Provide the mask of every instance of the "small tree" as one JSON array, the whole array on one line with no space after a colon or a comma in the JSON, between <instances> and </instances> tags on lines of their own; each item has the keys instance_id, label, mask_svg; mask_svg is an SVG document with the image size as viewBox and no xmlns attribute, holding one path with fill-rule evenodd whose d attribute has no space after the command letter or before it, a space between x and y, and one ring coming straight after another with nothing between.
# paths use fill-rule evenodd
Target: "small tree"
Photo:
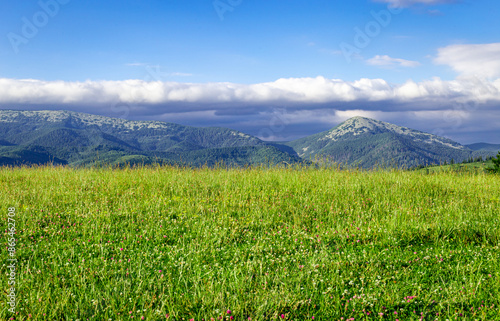
<instances>
[{"instance_id":1,"label":"small tree","mask_svg":"<svg viewBox=\"0 0 500 321\"><path fill-rule=\"evenodd\" d=\"M499 151L496 158L492 158L492 161L494 166L492 170L495 172L500 173L500 151Z\"/></svg>"}]
</instances>

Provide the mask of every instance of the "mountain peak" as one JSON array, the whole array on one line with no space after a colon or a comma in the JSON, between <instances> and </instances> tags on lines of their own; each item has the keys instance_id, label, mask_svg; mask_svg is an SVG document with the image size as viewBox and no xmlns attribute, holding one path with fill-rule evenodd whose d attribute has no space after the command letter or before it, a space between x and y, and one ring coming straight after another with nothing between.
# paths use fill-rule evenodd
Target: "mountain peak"
<instances>
[{"instance_id":1,"label":"mountain peak","mask_svg":"<svg viewBox=\"0 0 500 321\"><path fill-rule=\"evenodd\" d=\"M356 116L352 117L345 121L356 120L370 120L372 121L375 120L367 117L359 116Z\"/></svg>"},{"instance_id":2,"label":"mountain peak","mask_svg":"<svg viewBox=\"0 0 500 321\"><path fill-rule=\"evenodd\" d=\"M351 118L350 118L345 121L338 126L349 126L353 125L357 128L359 128L365 126L373 127L374 126L379 126L385 123L382 122L374 119L360 116L356 116Z\"/></svg>"},{"instance_id":3,"label":"mountain peak","mask_svg":"<svg viewBox=\"0 0 500 321\"><path fill-rule=\"evenodd\" d=\"M301 158L312 158L318 156L333 157L337 162L346 163L358 163L364 166L370 166L393 160L399 164L413 166L421 164L438 163L443 159L449 161L452 157L456 160L463 159L470 157L472 151L449 139L409 128L365 117L357 116L348 119L330 130L288 143Z\"/></svg>"},{"instance_id":4,"label":"mountain peak","mask_svg":"<svg viewBox=\"0 0 500 321\"><path fill-rule=\"evenodd\" d=\"M393 132L400 134L404 134L406 132L411 130L407 128L369 118L358 116L350 118L337 126L328 131L322 140L329 140L336 141L341 138L348 134L356 136L368 133Z\"/></svg>"},{"instance_id":5,"label":"mountain peak","mask_svg":"<svg viewBox=\"0 0 500 321\"><path fill-rule=\"evenodd\" d=\"M404 137L410 138L415 141L431 144L436 144L444 145L448 147L461 150L465 149L465 147L449 139L431 134L386 122L359 116L355 116L345 121L329 131L327 131L325 136L320 140L328 140L337 141L340 139L344 139L348 136L358 136L366 134L376 135L377 134L390 133Z\"/></svg>"}]
</instances>

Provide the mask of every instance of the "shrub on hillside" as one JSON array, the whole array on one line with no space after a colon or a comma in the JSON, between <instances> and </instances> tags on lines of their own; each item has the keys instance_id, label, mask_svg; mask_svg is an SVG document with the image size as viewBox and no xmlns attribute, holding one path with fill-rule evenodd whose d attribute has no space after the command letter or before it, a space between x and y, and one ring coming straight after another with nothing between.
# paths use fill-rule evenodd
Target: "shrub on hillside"
<instances>
[{"instance_id":1,"label":"shrub on hillside","mask_svg":"<svg viewBox=\"0 0 500 321\"><path fill-rule=\"evenodd\" d=\"M500 151L499 151L496 158L492 158L493 166L494 167L490 170L497 173L500 173Z\"/></svg>"}]
</instances>

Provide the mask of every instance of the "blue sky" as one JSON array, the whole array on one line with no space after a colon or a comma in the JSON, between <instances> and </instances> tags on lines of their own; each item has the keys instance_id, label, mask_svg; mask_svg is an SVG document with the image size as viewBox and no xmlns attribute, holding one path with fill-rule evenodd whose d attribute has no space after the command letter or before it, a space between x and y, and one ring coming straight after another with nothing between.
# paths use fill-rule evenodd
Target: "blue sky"
<instances>
[{"instance_id":1,"label":"blue sky","mask_svg":"<svg viewBox=\"0 0 500 321\"><path fill-rule=\"evenodd\" d=\"M367 116L443 135L465 143L480 141L500 142L500 42L498 34L500 27L500 2L489 0L360 0L338 1L290 0L152 0L116 1L43 0L39 1L2 1L0 5L0 109L66 109L132 119L161 120L199 126L226 126L268 139L287 140L325 130L352 116ZM115 112L126 109L126 113Z\"/></svg>"}]
</instances>

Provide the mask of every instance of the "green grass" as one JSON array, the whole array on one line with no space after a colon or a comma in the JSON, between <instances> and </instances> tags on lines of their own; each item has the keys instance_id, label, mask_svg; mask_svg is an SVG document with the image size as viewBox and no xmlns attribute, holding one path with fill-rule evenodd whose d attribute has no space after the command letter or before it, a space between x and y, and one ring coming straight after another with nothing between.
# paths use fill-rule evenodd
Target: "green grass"
<instances>
[{"instance_id":1,"label":"green grass","mask_svg":"<svg viewBox=\"0 0 500 321\"><path fill-rule=\"evenodd\" d=\"M430 166L419 170L419 171L430 172L445 172L449 171L460 172L471 172L469 171L478 172L484 172L489 169L493 168L493 163L491 159L490 160L477 162L467 163L452 164L444 165Z\"/></svg>"},{"instance_id":2,"label":"green grass","mask_svg":"<svg viewBox=\"0 0 500 321\"><path fill-rule=\"evenodd\" d=\"M0 169L0 199L3 225L7 228L8 207L16 207L17 249L17 320L80 320L168 320L230 320L282 320L336 320L420 320L500 320L500 180L498 175L470 172L461 173L449 172L432 173L403 171L346 171L304 168L286 169L187 169L168 167L125 169L73 169L61 167ZM4 291L0 319L7 320L12 316L5 305L7 287L7 251L2 251L1 287Z\"/></svg>"}]
</instances>

